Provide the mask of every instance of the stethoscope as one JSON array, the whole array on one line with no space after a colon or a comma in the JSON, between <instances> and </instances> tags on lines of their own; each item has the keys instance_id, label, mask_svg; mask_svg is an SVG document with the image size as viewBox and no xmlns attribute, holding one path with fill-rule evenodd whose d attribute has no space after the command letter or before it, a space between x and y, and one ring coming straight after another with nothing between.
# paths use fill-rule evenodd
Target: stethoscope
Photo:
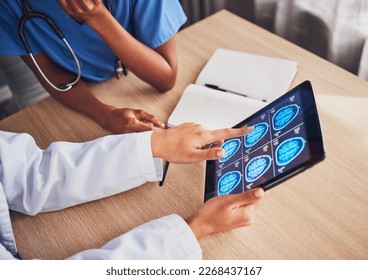
<instances>
[{"instance_id":1,"label":"stethoscope","mask_svg":"<svg viewBox=\"0 0 368 280\"><path fill-rule=\"evenodd\" d=\"M41 75L46 82L54 89L61 92L65 92L69 90L76 84L77 84L81 77L81 69L79 61L72 48L61 31L56 24L50 17L45 14L37 12L33 12L27 0L22 0L23 15L20 21L18 28L18 32L25 49L28 54L31 58L34 64ZM24 27L26 22L33 18L39 18L45 21L52 29L63 42L71 54L74 60L77 67L77 73L75 77L71 82L55 85L48 79L36 61L33 55L32 50L25 36L24 31ZM118 58L115 61L115 73L117 78L119 79L120 74L123 73L127 76L127 69L121 62ZM111 8L110 1L106 0L106 6L111 14Z\"/></svg>"}]
</instances>

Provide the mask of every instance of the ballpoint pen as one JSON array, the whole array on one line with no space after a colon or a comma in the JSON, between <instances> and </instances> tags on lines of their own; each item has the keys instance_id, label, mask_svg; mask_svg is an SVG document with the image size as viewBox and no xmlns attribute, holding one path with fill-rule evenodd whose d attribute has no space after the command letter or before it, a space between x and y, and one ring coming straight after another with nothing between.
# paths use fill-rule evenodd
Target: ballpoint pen
<instances>
[{"instance_id":1,"label":"ballpoint pen","mask_svg":"<svg viewBox=\"0 0 368 280\"><path fill-rule=\"evenodd\" d=\"M206 87L217 90L230 93L241 96L250 98L254 99L259 100L259 99L251 97L241 93L236 92L229 90L224 89L219 87L219 86L211 84L205 84L205 88ZM264 102L268 102L264 99L260 101Z\"/></svg>"},{"instance_id":2,"label":"ballpoint pen","mask_svg":"<svg viewBox=\"0 0 368 280\"><path fill-rule=\"evenodd\" d=\"M170 163L169 161L166 161L164 167L163 171L163 175L162 179L159 183L160 188L162 186L163 186L164 181L169 167ZM173 127L173 126L167 123L166 122L165 129L169 129L169 128Z\"/></svg>"},{"instance_id":3,"label":"ballpoint pen","mask_svg":"<svg viewBox=\"0 0 368 280\"><path fill-rule=\"evenodd\" d=\"M170 162L168 161L166 161L165 164L163 171L163 175L162 179L159 183L160 188L162 186L163 186L164 181L167 173Z\"/></svg>"}]
</instances>

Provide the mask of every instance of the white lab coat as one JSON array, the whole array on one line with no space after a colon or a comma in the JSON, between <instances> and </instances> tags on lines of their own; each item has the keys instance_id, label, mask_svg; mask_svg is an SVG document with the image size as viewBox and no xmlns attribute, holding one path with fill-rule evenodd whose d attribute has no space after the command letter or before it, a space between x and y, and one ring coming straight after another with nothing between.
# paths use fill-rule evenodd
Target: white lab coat
<instances>
[{"instance_id":1,"label":"white lab coat","mask_svg":"<svg viewBox=\"0 0 368 280\"><path fill-rule=\"evenodd\" d=\"M31 136L27 134L19 134L0 131L0 259L12 259L17 252L9 215L9 209L35 216L38 212L54 211L128 190L149 181L158 181L162 176L162 169L161 160L152 157L150 132L131 134L106 136L90 142L80 143L57 142L53 143L45 150L38 148ZM173 214L144 224L112 240L101 248L82 251L69 259L201 259L201 250L195 236L182 218Z\"/></svg>"}]
</instances>

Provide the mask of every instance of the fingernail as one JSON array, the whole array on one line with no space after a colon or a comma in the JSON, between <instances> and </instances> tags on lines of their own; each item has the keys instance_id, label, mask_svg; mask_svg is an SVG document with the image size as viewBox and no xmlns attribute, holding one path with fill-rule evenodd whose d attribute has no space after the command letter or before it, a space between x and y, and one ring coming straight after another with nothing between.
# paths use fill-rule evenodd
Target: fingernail
<instances>
[{"instance_id":1,"label":"fingernail","mask_svg":"<svg viewBox=\"0 0 368 280\"><path fill-rule=\"evenodd\" d=\"M220 158L224 158L225 156L225 151L223 150L217 152L217 157Z\"/></svg>"},{"instance_id":2,"label":"fingernail","mask_svg":"<svg viewBox=\"0 0 368 280\"><path fill-rule=\"evenodd\" d=\"M260 198L264 197L264 193L265 194L263 189L260 188L256 190L254 194L256 196L254 197Z\"/></svg>"}]
</instances>

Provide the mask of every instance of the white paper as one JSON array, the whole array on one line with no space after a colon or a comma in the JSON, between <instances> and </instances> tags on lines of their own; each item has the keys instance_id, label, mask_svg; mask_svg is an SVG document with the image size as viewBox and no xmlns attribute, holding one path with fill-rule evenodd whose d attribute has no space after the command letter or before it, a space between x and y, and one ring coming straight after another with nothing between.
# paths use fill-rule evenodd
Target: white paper
<instances>
[{"instance_id":1,"label":"white paper","mask_svg":"<svg viewBox=\"0 0 368 280\"><path fill-rule=\"evenodd\" d=\"M260 100L264 100L270 102L288 91L290 85L297 71L297 63L293 61L270 57L257 55L236 51L225 49L217 49L203 69L196 80L196 84L201 85L210 84L218 86L223 89L233 91Z\"/></svg>"},{"instance_id":2,"label":"white paper","mask_svg":"<svg viewBox=\"0 0 368 280\"><path fill-rule=\"evenodd\" d=\"M225 49L217 49L200 73L196 81L196 85L189 85L184 92L176 107L169 118L168 123L175 126L185 122L195 122L203 124L207 129L216 129L228 127L232 127L251 115L278 97L287 92L294 77L297 71L297 63L293 61L270 57L262 56L241 52ZM243 94L243 96L237 95L229 92L216 90L205 87L206 84L215 85L225 90ZM261 101L266 99L267 103Z\"/></svg>"},{"instance_id":3,"label":"white paper","mask_svg":"<svg viewBox=\"0 0 368 280\"><path fill-rule=\"evenodd\" d=\"M185 89L183 94L176 107L172 113L168 121L169 124L175 126L185 122L194 122L199 123L208 129L216 129L232 127L240 122L266 105L268 104L254 99L244 97L230 93L214 90L204 87L192 84Z\"/></svg>"}]
</instances>

